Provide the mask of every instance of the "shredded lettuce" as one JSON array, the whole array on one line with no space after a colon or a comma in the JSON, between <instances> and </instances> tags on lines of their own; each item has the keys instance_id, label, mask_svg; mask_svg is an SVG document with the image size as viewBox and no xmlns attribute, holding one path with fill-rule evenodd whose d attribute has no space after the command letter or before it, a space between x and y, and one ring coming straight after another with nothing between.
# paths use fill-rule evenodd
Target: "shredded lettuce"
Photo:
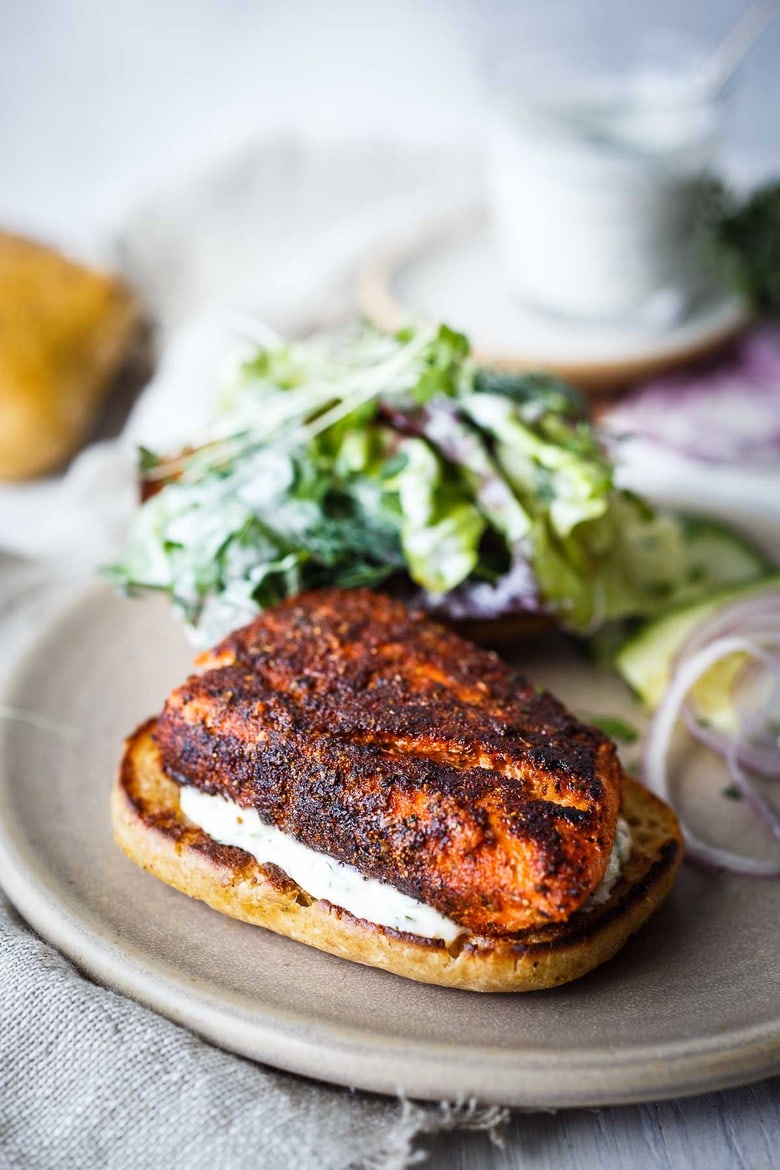
<instances>
[{"instance_id":1,"label":"shredded lettuce","mask_svg":"<svg viewBox=\"0 0 780 1170\"><path fill-rule=\"evenodd\" d=\"M351 337L258 348L223 388L209 440L172 457L141 451L141 473L147 498L134 520L122 561L106 572L126 592L164 590L199 642L207 644L288 595L323 585L386 587L451 618L488 617L519 611L548 612L573 631L591 631L617 619L651 617L673 598L717 584L719 569L689 560L684 522L615 487L611 463L575 391L548 375L499 373L476 367L464 337L445 327L417 328L390 335L368 328Z\"/></svg>"}]
</instances>

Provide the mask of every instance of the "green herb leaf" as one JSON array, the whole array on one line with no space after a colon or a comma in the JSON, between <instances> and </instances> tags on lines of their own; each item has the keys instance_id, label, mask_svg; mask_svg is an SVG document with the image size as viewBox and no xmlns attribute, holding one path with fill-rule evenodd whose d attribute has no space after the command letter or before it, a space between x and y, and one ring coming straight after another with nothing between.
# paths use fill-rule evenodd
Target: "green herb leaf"
<instances>
[{"instance_id":1,"label":"green herb leaf","mask_svg":"<svg viewBox=\"0 0 780 1170\"><path fill-rule=\"evenodd\" d=\"M632 725L620 718L609 716L587 716L587 721L614 740L627 744L636 743L640 737L639 731Z\"/></svg>"},{"instance_id":2,"label":"green herb leaf","mask_svg":"<svg viewBox=\"0 0 780 1170\"><path fill-rule=\"evenodd\" d=\"M727 280L748 296L757 309L768 315L780 315L780 182L773 182L759 188L741 203L721 191L714 229L716 256L721 262L720 267Z\"/></svg>"},{"instance_id":3,"label":"green herb leaf","mask_svg":"<svg viewBox=\"0 0 780 1170\"><path fill-rule=\"evenodd\" d=\"M139 472L143 475L148 473L157 468L162 461L158 455L144 446L138 446L138 464Z\"/></svg>"},{"instance_id":4,"label":"green herb leaf","mask_svg":"<svg viewBox=\"0 0 780 1170\"><path fill-rule=\"evenodd\" d=\"M554 376L543 372L515 373L481 368L475 375L474 390L478 393L496 394L507 397L525 409L528 414L540 416L549 411L554 411L568 418L583 419L588 417L588 408L585 400L577 390Z\"/></svg>"}]
</instances>

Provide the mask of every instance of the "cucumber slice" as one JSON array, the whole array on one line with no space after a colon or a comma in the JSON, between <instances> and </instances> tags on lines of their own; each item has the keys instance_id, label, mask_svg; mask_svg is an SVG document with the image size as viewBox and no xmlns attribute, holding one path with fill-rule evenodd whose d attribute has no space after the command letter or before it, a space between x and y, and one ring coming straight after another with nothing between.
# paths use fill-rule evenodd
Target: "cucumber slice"
<instances>
[{"instance_id":1,"label":"cucumber slice","mask_svg":"<svg viewBox=\"0 0 780 1170\"><path fill-rule=\"evenodd\" d=\"M694 627L725 604L770 589L780 588L780 571L742 584L720 588L686 606L676 608L663 617L645 626L625 643L616 656L616 667L622 676L636 692L644 704L651 710L658 705L669 683L674 658ZM743 655L731 655L708 671L694 689L695 703L705 717L727 731L731 706L729 700L731 685L743 661Z\"/></svg>"},{"instance_id":2,"label":"cucumber slice","mask_svg":"<svg viewBox=\"0 0 780 1170\"><path fill-rule=\"evenodd\" d=\"M685 543L686 575L690 588L714 588L753 580L762 575L772 571L772 566L749 541L719 522L695 516L682 516L681 521Z\"/></svg>"}]
</instances>

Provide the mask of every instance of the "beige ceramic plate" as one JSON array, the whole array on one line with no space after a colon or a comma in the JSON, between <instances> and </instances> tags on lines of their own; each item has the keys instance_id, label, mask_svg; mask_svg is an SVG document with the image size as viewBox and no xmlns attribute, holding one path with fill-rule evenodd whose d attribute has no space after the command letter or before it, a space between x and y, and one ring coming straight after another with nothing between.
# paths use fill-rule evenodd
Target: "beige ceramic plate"
<instances>
[{"instance_id":1,"label":"beige ceramic plate","mask_svg":"<svg viewBox=\"0 0 780 1170\"><path fill-rule=\"evenodd\" d=\"M6 702L69 728L7 724L0 745L0 880L31 925L94 976L237 1053L324 1080L426 1098L474 1095L484 1100L522 1106L596 1105L693 1093L757 1078L780 1069L779 886L684 871L670 902L615 960L577 984L546 993L482 996L425 986L346 962L219 915L162 885L132 865L113 845L109 829L108 794L124 733L160 706L167 690L184 677L191 655L168 610L160 604L123 601L96 589L55 620L17 670ZM524 664L581 711L623 711L627 702L616 679L598 676L569 652L543 645ZM732 830L715 822L715 832L739 836L743 826L739 807L722 801L738 814Z\"/></svg>"}]
</instances>

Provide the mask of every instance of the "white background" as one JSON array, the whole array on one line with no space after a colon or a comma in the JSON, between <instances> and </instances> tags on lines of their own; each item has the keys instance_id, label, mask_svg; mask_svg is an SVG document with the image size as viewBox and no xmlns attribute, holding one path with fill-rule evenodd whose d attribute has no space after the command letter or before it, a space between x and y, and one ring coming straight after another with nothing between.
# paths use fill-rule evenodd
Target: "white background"
<instances>
[{"instance_id":1,"label":"white background","mask_svg":"<svg viewBox=\"0 0 780 1170\"><path fill-rule=\"evenodd\" d=\"M517 0L513 3L490 0L200 0L0 0L0 223L75 244L116 220L134 195L218 144L254 128L330 136L386 134L466 140L479 136L482 63L486 54L521 43L531 27L557 18L565 26L577 20L602 23L608 37L610 22L625 14L702 33L714 43L748 0ZM730 141L762 171L780 168L780 21L750 57L735 98Z\"/></svg>"}]
</instances>

